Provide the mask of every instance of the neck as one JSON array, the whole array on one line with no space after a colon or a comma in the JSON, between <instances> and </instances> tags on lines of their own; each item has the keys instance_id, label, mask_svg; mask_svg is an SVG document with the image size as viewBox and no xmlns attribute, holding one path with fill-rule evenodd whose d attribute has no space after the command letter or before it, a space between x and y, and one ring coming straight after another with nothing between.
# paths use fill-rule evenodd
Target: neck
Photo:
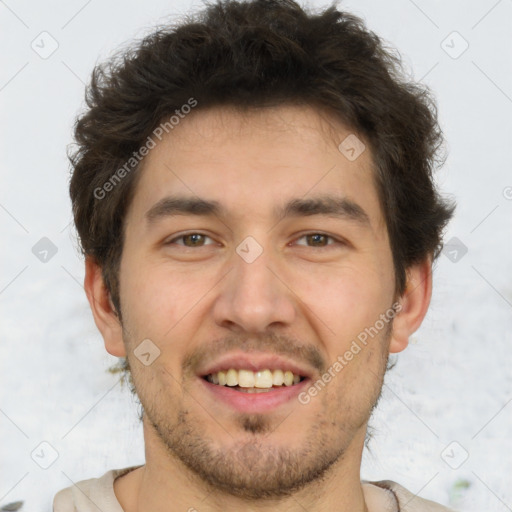
<instances>
[{"instance_id":1,"label":"neck","mask_svg":"<svg viewBox=\"0 0 512 512\"><path fill-rule=\"evenodd\" d=\"M146 458L146 464L115 481L114 488L117 498L125 512L169 512L173 510L183 510L191 512L228 512L241 510L262 512L278 510L285 512L315 512L326 510L367 512L359 475L366 424L354 439L346 453L333 465L323 477L290 495L279 498L256 500L247 500L214 488L202 480L179 460L171 456L144 417L144 434Z\"/></svg>"}]
</instances>

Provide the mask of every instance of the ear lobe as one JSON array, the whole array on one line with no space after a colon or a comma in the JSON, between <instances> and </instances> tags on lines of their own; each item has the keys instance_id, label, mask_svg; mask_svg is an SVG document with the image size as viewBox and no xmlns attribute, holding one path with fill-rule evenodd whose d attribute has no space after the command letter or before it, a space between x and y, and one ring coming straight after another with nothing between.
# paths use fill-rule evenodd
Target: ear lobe
<instances>
[{"instance_id":1,"label":"ear lobe","mask_svg":"<svg viewBox=\"0 0 512 512\"><path fill-rule=\"evenodd\" d=\"M420 326L427 312L430 303L432 291L432 263L430 257L424 261L407 268L407 277L406 288L399 301L401 308L399 312L395 317L393 321L393 330L389 350L392 353L400 352L406 348L408 344L409 338Z\"/></svg>"},{"instance_id":2,"label":"ear lobe","mask_svg":"<svg viewBox=\"0 0 512 512\"><path fill-rule=\"evenodd\" d=\"M85 264L85 273L84 286L94 319L96 325L102 334L104 341L106 350L111 354L118 357L125 357L126 354L122 336L122 327L117 315L108 290L104 282L101 268L92 257L86 257Z\"/></svg>"}]
</instances>

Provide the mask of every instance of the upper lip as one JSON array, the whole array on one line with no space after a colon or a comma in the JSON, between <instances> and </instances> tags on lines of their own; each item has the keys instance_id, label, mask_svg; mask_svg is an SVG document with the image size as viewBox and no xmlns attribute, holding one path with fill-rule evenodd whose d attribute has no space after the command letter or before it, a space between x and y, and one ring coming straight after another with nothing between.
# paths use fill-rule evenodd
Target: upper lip
<instances>
[{"instance_id":1,"label":"upper lip","mask_svg":"<svg viewBox=\"0 0 512 512\"><path fill-rule=\"evenodd\" d=\"M216 373L220 371L226 371L232 368L238 370L242 369L251 370L255 372L267 369L287 371L288 370L297 375L308 378L312 378L312 371L304 366L297 363L290 359L276 354L257 352L245 352L243 353L231 353L223 356L199 370L199 375L203 377L207 375Z\"/></svg>"}]
</instances>

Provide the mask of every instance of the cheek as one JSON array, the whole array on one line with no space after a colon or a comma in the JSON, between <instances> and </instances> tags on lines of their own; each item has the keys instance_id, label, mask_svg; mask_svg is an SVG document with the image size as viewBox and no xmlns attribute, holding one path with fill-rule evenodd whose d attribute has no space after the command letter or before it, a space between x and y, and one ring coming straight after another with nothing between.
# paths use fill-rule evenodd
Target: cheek
<instances>
[{"instance_id":1,"label":"cheek","mask_svg":"<svg viewBox=\"0 0 512 512\"><path fill-rule=\"evenodd\" d=\"M134 328L137 335L163 341L174 337L181 328L184 319L194 316L194 311L201 309L201 299L216 282L200 271L172 269L161 263L137 265L132 257L132 261L126 260L121 268L121 300L123 315L130 326Z\"/></svg>"},{"instance_id":2,"label":"cheek","mask_svg":"<svg viewBox=\"0 0 512 512\"><path fill-rule=\"evenodd\" d=\"M320 320L324 323L329 333L339 341L350 339L358 334L361 330L374 324L380 314L385 312L392 303L393 293L393 278L384 274L369 266L363 266L348 264L334 268L303 271L296 274L293 287L297 290L297 294L307 306L304 315L309 309L318 317L316 323Z\"/></svg>"}]
</instances>

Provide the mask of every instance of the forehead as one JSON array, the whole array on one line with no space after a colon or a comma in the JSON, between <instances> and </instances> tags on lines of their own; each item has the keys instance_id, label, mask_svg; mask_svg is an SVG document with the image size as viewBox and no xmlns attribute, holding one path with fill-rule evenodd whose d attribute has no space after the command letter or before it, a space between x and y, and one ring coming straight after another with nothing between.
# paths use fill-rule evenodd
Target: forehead
<instances>
[{"instance_id":1,"label":"forehead","mask_svg":"<svg viewBox=\"0 0 512 512\"><path fill-rule=\"evenodd\" d=\"M222 203L226 210L235 212L239 215L265 215L292 199L336 194L358 200L377 224L382 220L373 178L371 153L360 137L324 112L305 106L282 106L241 111L233 108L215 108L193 111L185 117L157 142L143 162L131 211L140 217L152 206L167 195L188 195ZM354 151L347 153L356 142L354 150L361 153L356 159L352 158Z\"/></svg>"}]
</instances>

